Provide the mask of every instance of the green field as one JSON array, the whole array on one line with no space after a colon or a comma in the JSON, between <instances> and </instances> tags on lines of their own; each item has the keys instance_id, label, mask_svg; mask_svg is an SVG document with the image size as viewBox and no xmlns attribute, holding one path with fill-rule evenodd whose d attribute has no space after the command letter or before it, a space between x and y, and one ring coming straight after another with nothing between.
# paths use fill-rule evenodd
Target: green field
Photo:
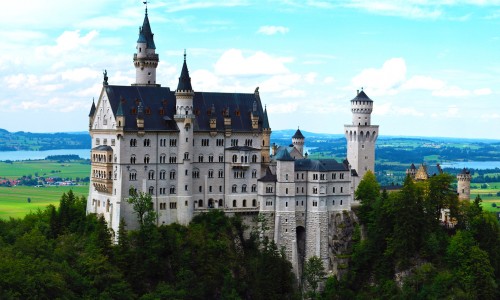
<instances>
[{"instance_id":1,"label":"green field","mask_svg":"<svg viewBox=\"0 0 500 300\"><path fill-rule=\"evenodd\" d=\"M486 183L489 187L485 189L471 188L471 200L474 200L477 195L481 196L482 202L482 206L484 210L492 212L496 212L500 211L500 196L497 196L497 193L500 192L500 182L494 182L490 183ZM496 203L498 207L493 207L491 204ZM475 183L471 185L480 186L481 184Z\"/></svg>"},{"instance_id":2,"label":"green field","mask_svg":"<svg viewBox=\"0 0 500 300\"><path fill-rule=\"evenodd\" d=\"M38 208L43 209L50 204L58 206L62 194L72 189L76 196L87 196L89 188L87 184L86 186L64 186L42 187L40 188L24 186L6 187L0 187L0 219L8 219L9 217L18 218L22 218L31 211L35 212ZM31 199L31 204L26 200L29 198Z\"/></svg>"},{"instance_id":3,"label":"green field","mask_svg":"<svg viewBox=\"0 0 500 300\"><path fill-rule=\"evenodd\" d=\"M32 161L18 161L10 163L0 162L0 178L16 179L24 175L28 176L29 175L35 176L35 173L42 177L50 177L71 178L75 179L77 177L84 178L90 176L90 165L85 160L69 162L61 162L42 160L34 160Z\"/></svg>"}]
</instances>

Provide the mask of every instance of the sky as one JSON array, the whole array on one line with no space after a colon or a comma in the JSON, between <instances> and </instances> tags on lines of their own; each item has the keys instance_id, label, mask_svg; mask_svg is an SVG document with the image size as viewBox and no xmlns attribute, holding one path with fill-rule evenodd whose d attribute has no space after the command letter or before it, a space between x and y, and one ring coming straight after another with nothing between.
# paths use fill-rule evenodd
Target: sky
<instances>
[{"instance_id":1,"label":"sky","mask_svg":"<svg viewBox=\"0 0 500 300\"><path fill-rule=\"evenodd\" d=\"M301 0L223 0L182 1L152 0L148 2L148 13L160 61L157 71L157 83L176 89L185 49L194 91L252 93L258 86L262 102L267 106L271 129L297 129L320 133L343 133L343 125L351 122L350 100L356 96L356 90L363 89L374 102L372 123L380 125L380 134L396 136L427 136L500 139L500 0ZM111 85L129 85L135 81L135 70L132 62L139 30L144 18L144 4L137 0L92 0L78 1L56 0L17 0L3 3L0 12L0 128L12 131L51 132L88 131L88 115L93 99L99 97L105 68Z\"/></svg>"}]
</instances>

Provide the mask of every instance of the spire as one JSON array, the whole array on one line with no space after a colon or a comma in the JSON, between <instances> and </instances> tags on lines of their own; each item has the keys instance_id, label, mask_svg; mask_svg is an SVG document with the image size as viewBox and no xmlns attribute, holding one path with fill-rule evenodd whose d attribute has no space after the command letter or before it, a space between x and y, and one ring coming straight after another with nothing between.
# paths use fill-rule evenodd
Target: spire
<instances>
[{"instance_id":1,"label":"spire","mask_svg":"<svg viewBox=\"0 0 500 300\"><path fill-rule=\"evenodd\" d=\"M263 123L262 128L266 129L270 129L268 118L267 111L267 106L265 106L263 121Z\"/></svg>"},{"instance_id":2,"label":"spire","mask_svg":"<svg viewBox=\"0 0 500 300\"><path fill-rule=\"evenodd\" d=\"M142 101L140 101L138 106L137 113L137 119L144 119L144 117L143 106Z\"/></svg>"},{"instance_id":3,"label":"spire","mask_svg":"<svg viewBox=\"0 0 500 300\"><path fill-rule=\"evenodd\" d=\"M143 25L140 29L139 33L139 37L137 43L146 43L148 49L156 49L153 37L155 36L152 32L149 20L147 11L147 7L146 6L144 21L143 20Z\"/></svg>"},{"instance_id":4,"label":"spire","mask_svg":"<svg viewBox=\"0 0 500 300\"><path fill-rule=\"evenodd\" d=\"M303 139L305 138L301 132L299 128L298 128L296 132L292 137L292 138L299 139Z\"/></svg>"},{"instance_id":5,"label":"spire","mask_svg":"<svg viewBox=\"0 0 500 300\"><path fill-rule=\"evenodd\" d=\"M121 100L120 102L117 110L116 116L124 116L123 111L122 104Z\"/></svg>"},{"instance_id":6,"label":"spire","mask_svg":"<svg viewBox=\"0 0 500 300\"><path fill-rule=\"evenodd\" d=\"M89 115L89 117L92 117L94 114L96 110L96 108L94 99L93 97L93 101Z\"/></svg>"},{"instance_id":7,"label":"spire","mask_svg":"<svg viewBox=\"0 0 500 300\"><path fill-rule=\"evenodd\" d=\"M191 78L189 77L189 73L186 61L186 52L184 49L184 60L182 69L181 74L179 78L179 81L178 86L176 90L179 91L193 91L191 83Z\"/></svg>"}]
</instances>

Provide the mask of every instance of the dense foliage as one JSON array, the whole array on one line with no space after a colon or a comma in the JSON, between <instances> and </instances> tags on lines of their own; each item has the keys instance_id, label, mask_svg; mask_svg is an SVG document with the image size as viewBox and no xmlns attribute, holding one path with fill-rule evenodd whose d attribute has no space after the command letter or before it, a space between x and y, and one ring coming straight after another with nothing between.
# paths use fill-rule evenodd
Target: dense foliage
<instances>
[{"instance_id":1,"label":"dense foliage","mask_svg":"<svg viewBox=\"0 0 500 300\"><path fill-rule=\"evenodd\" d=\"M379 186L373 174L369 171L360 183L356 193L357 198L362 201L358 214L364 233L365 238L358 241L353 250L348 274L339 281L335 278L328 278L323 295L325 299L498 299L500 279L500 230L498 222L491 213L482 211L479 197L472 203L458 201L456 193L450 189L452 177L446 174L435 176L424 182L413 182L410 178L406 179L401 190L393 193L379 192ZM441 209L449 209L452 219L458 222L454 227L443 224L440 220Z\"/></svg>"},{"instance_id":2,"label":"dense foliage","mask_svg":"<svg viewBox=\"0 0 500 300\"><path fill-rule=\"evenodd\" d=\"M23 219L0 220L0 299L224 299L293 299L295 295L295 283L290 264L272 242L257 239L255 233L245 240L241 219L226 217L223 212L215 211L195 217L188 227L175 224L157 227L153 223L154 219L144 217L141 227L135 231L126 231L124 222L120 224L118 243L112 243L113 236L102 217L85 214L85 200L74 196L71 191L62 196L59 208L49 206L46 210L28 215Z\"/></svg>"},{"instance_id":3,"label":"dense foliage","mask_svg":"<svg viewBox=\"0 0 500 300\"><path fill-rule=\"evenodd\" d=\"M0 151L38 150L71 149L91 149L91 139L87 134L73 133L34 133L19 131L21 132L9 132L3 129L0 129Z\"/></svg>"}]
</instances>

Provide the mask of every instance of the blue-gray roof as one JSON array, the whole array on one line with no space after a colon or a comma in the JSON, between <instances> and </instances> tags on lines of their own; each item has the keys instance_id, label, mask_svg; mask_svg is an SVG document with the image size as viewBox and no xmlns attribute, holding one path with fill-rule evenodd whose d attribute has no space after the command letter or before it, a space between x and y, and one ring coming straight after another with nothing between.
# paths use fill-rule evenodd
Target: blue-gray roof
<instances>
[{"instance_id":1,"label":"blue-gray roof","mask_svg":"<svg viewBox=\"0 0 500 300\"><path fill-rule=\"evenodd\" d=\"M186 60L186 56L184 53L184 60L182 69L178 84L177 91L192 91L193 89L191 83L191 79L189 76L189 72L187 66Z\"/></svg>"},{"instance_id":2,"label":"blue-gray roof","mask_svg":"<svg viewBox=\"0 0 500 300\"><path fill-rule=\"evenodd\" d=\"M136 120L138 112L138 107L141 102L143 107L144 131L179 131L173 117L176 112L176 102L175 93L167 87L147 86L119 86L109 85L103 87L108 96L109 102L115 116L118 114L118 109L121 102L125 123L124 130L137 130L137 124ZM216 131L224 131L224 115L227 114L231 119L231 130L234 132L249 132L253 131L252 127L251 116L254 101L257 101L257 111L262 115L263 109L260 99L256 98L255 94L195 92L193 103L193 111L195 115L194 130L199 131L213 131L210 127L210 118L216 118ZM260 131L263 127L263 120L259 118L258 128Z\"/></svg>"},{"instance_id":3,"label":"blue-gray roof","mask_svg":"<svg viewBox=\"0 0 500 300\"><path fill-rule=\"evenodd\" d=\"M344 163L340 163L333 159L323 159L319 160L305 159L299 159L295 161L295 171L316 171L320 172L337 171L349 171L348 165L346 160Z\"/></svg>"},{"instance_id":4,"label":"blue-gray roof","mask_svg":"<svg viewBox=\"0 0 500 300\"><path fill-rule=\"evenodd\" d=\"M105 145L100 145L95 147L91 150L104 151L111 151L113 150L111 146Z\"/></svg>"},{"instance_id":5,"label":"blue-gray roof","mask_svg":"<svg viewBox=\"0 0 500 300\"><path fill-rule=\"evenodd\" d=\"M297 129L297 130L293 136L291 137L294 138L299 139L303 139L305 138L301 132L300 129Z\"/></svg>"},{"instance_id":6,"label":"blue-gray roof","mask_svg":"<svg viewBox=\"0 0 500 300\"><path fill-rule=\"evenodd\" d=\"M139 37L137 42L146 43L148 49L156 49L154 41L154 35L152 32L147 12L146 12L143 23L143 25L140 30Z\"/></svg>"},{"instance_id":7,"label":"blue-gray roof","mask_svg":"<svg viewBox=\"0 0 500 300\"><path fill-rule=\"evenodd\" d=\"M281 161L291 161L295 160L291 157L290 153L285 149L281 149L275 156L275 159Z\"/></svg>"},{"instance_id":8,"label":"blue-gray roof","mask_svg":"<svg viewBox=\"0 0 500 300\"><path fill-rule=\"evenodd\" d=\"M363 90L360 90L362 91L358 93L356 97L351 100L352 101L358 101L373 102L373 100L369 98Z\"/></svg>"},{"instance_id":9,"label":"blue-gray roof","mask_svg":"<svg viewBox=\"0 0 500 300\"><path fill-rule=\"evenodd\" d=\"M272 172L269 167L268 167L264 176L259 179L258 180L258 181L265 182L277 182L277 177L274 173L273 175Z\"/></svg>"}]
</instances>

